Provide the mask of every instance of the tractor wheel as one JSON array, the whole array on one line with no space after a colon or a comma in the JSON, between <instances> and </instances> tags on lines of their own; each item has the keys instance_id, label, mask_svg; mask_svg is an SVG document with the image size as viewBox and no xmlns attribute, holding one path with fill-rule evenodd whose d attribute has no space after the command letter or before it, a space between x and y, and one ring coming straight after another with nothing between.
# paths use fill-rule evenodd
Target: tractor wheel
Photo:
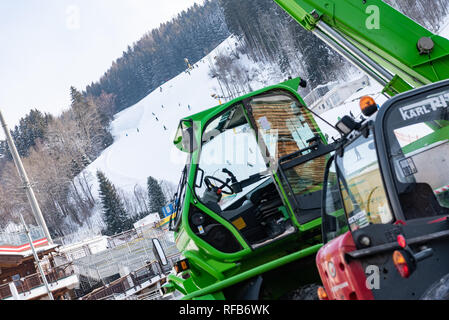
<instances>
[{"instance_id":1,"label":"tractor wheel","mask_svg":"<svg viewBox=\"0 0 449 320\"><path fill-rule=\"evenodd\" d=\"M449 300L449 275L447 275L432 285L421 298L421 300Z\"/></svg>"},{"instance_id":2,"label":"tractor wheel","mask_svg":"<svg viewBox=\"0 0 449 320\"><path fill-rule=\"evenodd\" d=\"M309 284L288 293L281 298L281 300L319 300L317 293L318 289L321 285L314 283L316 284Z\"/></svg>"}]
</instances>

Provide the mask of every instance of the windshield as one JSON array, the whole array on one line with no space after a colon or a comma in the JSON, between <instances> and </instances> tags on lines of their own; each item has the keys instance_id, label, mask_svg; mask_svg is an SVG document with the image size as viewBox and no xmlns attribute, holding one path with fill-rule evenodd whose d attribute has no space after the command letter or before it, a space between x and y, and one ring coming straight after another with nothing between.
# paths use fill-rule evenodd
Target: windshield
<instances>
[{"instance_id":1,"label":"windshield","mask_svg":"<svg viewBox=\"0 0 449 320\"><path fill-rule=\"evenodd\" d=\"M270 178L266 172L267 168L256 140L255 134L246 119L243 105L239 104L218 117L208 124L204 131L196 187L196 193L203 203L215 212L223 211L257 187ZM245 184L242 190L233 190L232 185L236 182L246 181L253 176L252 180Z\"/></svg>"},{"instance_id":2,"label":"windshield","mask_svg":"<svg viewBox=\"0 0 449 320\"><path fill-rule=\"evenodd\" d=\"M412 219L449 214L449 118L448 114L449 96L449 89L446 87L435 92L422 94L395 105L387 115L385 120L390 158L390 162L394 173L395 184L397 188L399 200L405 219Z\"/></svg>"},{"instance_id":3,"label":"windshield","mask_svg":"<svg viewBox=\"0 0 449 320\"><path fill-rule=\"evenodd\" d=\"M379 169L378 160L373 135L371 134L366 138L362 135L356 139L349 145L345 147L343 157L337 157L337 168L343 203L350 227L352 231L365 227L371 224L384 224L392 222L393 218L390 210Z\"/></svg>"}]
</instances>

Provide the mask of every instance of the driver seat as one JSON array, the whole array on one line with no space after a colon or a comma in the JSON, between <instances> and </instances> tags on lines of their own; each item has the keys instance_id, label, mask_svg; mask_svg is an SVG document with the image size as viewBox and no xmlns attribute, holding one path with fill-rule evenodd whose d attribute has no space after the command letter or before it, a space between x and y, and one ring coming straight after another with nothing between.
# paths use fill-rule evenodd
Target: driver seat
<instances>
[{"instance_id":1,"label":"driver seat","mask_svg":"<svg viewBox=\"0 0 449 320\"><path fill-rule=\"evenodd\" d=\"M414 183L410 186L407 187L405 191L399 195L399 197L406 219L413 219L443 215L449 215L449 209L441 206L438 201L432 189L429 184L425 183Z\"/></svg>"}]
</instances>

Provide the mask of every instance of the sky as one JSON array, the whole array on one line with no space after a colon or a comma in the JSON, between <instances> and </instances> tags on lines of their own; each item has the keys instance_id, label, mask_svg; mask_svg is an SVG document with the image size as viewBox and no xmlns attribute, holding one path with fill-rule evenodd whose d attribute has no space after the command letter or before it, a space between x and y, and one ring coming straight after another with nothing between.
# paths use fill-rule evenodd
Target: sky
<instances>
[{"instance_id":1,"label":"sky","mask_svg":"<svg viewBox=\"0 0 449 320\"><path fill-rule=\"evenodd\" d=\"M152 0L1 0L0 5L0 107L10 128L18 124L19 119L35 108L56 115L67 109L70 104L69 90L72 85L83 91L86 86L98 80L124 51L147 32L172 18L195 3L202 3L202 0L170 0L166 1ZM0 132L0 139L4 139L3 132Z\"/></svg>"}]
</instances>

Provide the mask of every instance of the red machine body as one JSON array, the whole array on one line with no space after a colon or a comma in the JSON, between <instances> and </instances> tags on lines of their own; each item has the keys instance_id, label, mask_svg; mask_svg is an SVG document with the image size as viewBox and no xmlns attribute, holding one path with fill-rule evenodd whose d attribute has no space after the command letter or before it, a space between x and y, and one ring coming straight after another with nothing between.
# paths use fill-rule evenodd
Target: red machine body
<instances>
[{"instance_id":1,"label":"red machine body","mask_svg":"<svg viewBox=\"0 0 449 320\"><path fill-rule=\"evenodd\" d=\"M316 257L316 263L329 300L374 300L372 292L368 287L366 283L367 278L360 262L356 261L347 262L345 258L345 254L356 250L352 235L349 231L324 246L320 249Z\"/></svg>"}]
</instances>

